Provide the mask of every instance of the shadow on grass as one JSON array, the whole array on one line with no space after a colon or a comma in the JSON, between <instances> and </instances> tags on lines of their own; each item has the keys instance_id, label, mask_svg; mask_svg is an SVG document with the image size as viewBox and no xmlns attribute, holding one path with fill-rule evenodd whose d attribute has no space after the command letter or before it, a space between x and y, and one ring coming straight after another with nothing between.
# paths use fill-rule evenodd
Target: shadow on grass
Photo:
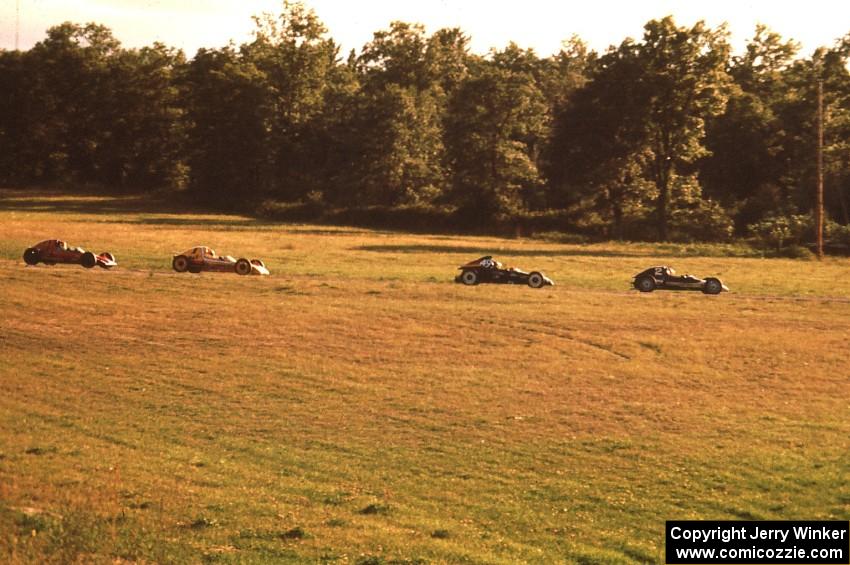
<instances>
[{"instance_id":1,"label":"shadow on grass","mask_svg":"<svg viewBox=\"0 0 850 565\"><path fill-rule=\"evenodd\" d=\"M255 228L269 226L276 226L280 224L244 218L191 218L169 217L141 217L143 218L123 219L115 219L106 221L106 223L161 226L184 227L213 227L236 228Z\"/></svg>"},{"instance_id":2,"label":"shadow on grass","mask_svg":"<svg viewBox=\"0 0 850 565\"><path fill-rule=\"evenodd\" d=\"M183 214L195 214L199 212L188 208L169 211L164 207L153 209L151 203L143 199L123 201L119 203L108 203L101 201L81 202L70 199L65 199L46 202L42 200L5 202L0 201L0 211L34 212L80 214L113 217L90 220L97 223L181 227L254 229L266 226L274 226L279 224L240 217L199 218L195 217L178 217ZM163 214L163 216L137 217L133 218L121 217L122 214L147 214ZM220 212L211 212L215 214L224 214ZM173 214L170 218L167 214Z\"/></svg>"},{"instance_id":3,"label":"shadow on grass","mask_svg":"<svg viewBox=\"0 0 850 565\"><path fill-rule=\"evenodd\" d=\"M289 227L293 234L316 235L351 235L380 234L391 235L398 232L386 230L354 227L352 228L329 228L325 229L319 228L306 228L300 227L300 224L287 224L277 224Z\"/></svg>"},{"instance_id":4,"label":"shadow on grass","mask_svg":"<svg viewBox=\"0 0 850 565\"><path fill-rule=\"evenodd\" d=\"M159 194L141 194L107 195L94 193L75 194L45 190L0 189L0 211L62 213L75 213L108 217L96 222L138 225L251 230L276 227L296 235L361 235L365 233L387 235L411 232L353 226L345 223L331 224L318 220L314 223L328 225L326 228L273 220L240 216L235 212L216 209L182 192L166 196ZM733 245L658 243L632 246L628 244L614 244L609 248L604 244L559 244L565 247L544 249L513 249L501 246L490 247L469 245L412 244L408 245L365 245L352 250L391 253L447 253L484 255L489 254L502 254L508 256L576 256L624 258L652 257L761 257L762 253L752 248ZM447 233L427 237L451 238ZM196 216L200 214L215 215L207 218Z\"/></svg>"},{"instance_id":5,"label":"shadow on grass","mask_svg":"<svg viewBox=\"0 0 850 565\"><path fill-rule=\"evenodd\" d=\"M115 196L95 194L71 194L34 190L0 190L0 210L5 211L63 212L72 213L104 214L127 213L185 213L198 210L195 206L181 199L166 199L144 194Z\"/></svg>"},{"instance_id":6,"label":"shadow on grass","mask_svg":"<svg viewBox=\"0 0 850 565\"><path fill-rule=\"evenodd\" d=\"M93 221L107 223L160 226L193 227L254 228L279 224L240 216L207 207L199 207L183 198L166 199L148 195L129 195L115 196L91 194L81 195L50 192L14 190L0 190L0 211L84 214L100 216L113 216L112 218ZM214 218L178 217L183 214L208 214L222 216ZM141 217L120 217L139 213Z\"/></svg>"},{"instance_id":7,"label":"shadow on grass","mask_svg":"<svg viewBox=\"0 0 850 565\"><path fill-rule=\"evenodd\" d=\"M351 249L357 251L365 251L389 253L445 253L470 254L478 256L483 256L488 254L510 256L533 256L546 257L569 256L616 257L646 257L657 255L657 251L647 250L621 251L607 249L579 248L574 247L557 249L515 249L509 248L460 245L421 245L411 244L409 245L364 245Z\"/></svg>"},{"instance_id":8,"label":"shadow on grass","mask_svg":"<svg viewBox=\"0 0 850 565\"><path fill-rule=\"evenodd\" d=\"M236 213L201 205L194 201L189 201L185 195L176 195L170 199L151 195L126 195L74 194L43 190L24 190L0 189L0 211L81 214L112 217L108 219L96 219L95 222L135 225L212 228L251 229L266 227L281 227L296 234L315 235L361 235L368 232L389 233L384 231L352 228L302 228L298 223L282 222L240 216ZM203 214L220 216L215 218L181 217L179 216ZM134 214L142 217L120 217Z\"/></svg>"},{"instance_id":9,"label":"shadow on grass","mask_svg":"<svg viewBox=\"0 0 850 565\"><path fill-rule=\"evenodd\" d=\"M244 228L245 230L263 228L279 228L288 234L295 235L326 235L330 236L376 234L386 234L393 233L378 230L356 229L349 229L341 228L337 229L305 228L297 224L237 216L226 217L226 214L219 212L224 217L210 218L184 217L148 217L102 220L105 223L182 227L215 227L238 230Z\"/></svg>"}]
</instances>

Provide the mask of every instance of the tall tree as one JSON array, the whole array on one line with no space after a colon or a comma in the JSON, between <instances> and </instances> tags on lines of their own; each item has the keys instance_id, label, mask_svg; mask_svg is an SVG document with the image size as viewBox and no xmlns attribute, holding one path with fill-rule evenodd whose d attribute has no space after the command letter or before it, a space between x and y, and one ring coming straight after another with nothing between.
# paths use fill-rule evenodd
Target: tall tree
<instances>
[{"instance_id":1,"label":"tall tree","mask_svg":"<svg viewBox=\"0 0 850 565\"><path fill-rule=\"evenodd\" d=\"M513 214L523 209L542 183L534 156L536 147L546 134L548 109L543 95L528 72L492 61L482 61L474 67L468 78L461 84L449 104L446 126L446 141L452 179L451 200L457 205L483 219L506 214Z\"/></svg>"},{"instance_id":2,"label":"tall tree","mask_svg":"<svg viewBox=\"0 0 850 565\"><path fill-rule=\"evenodd\" d=\"M184 70L185 60L183 53L156 42L153 46L121 51L110 63L110 78L113 88L102 102L104 111L109 116L110 142L106 153L102 181L112 186L140 188L181 188L185 182L183 110L178 84L179 77Z\"/></svg>"},{"instance_id":3,"label":"tall tree","mask_svg":"<svg viewBox=\"0 0 850 565\"><path fill-rule=\"evenodd\" d=\"M0 181L7 183L24 183L41 177L45 162L43 148L41 144L46 133L41 124L43 117L39 112L40 101L36 95L36 86L40 81L34 68L35 62L31 52L11 51L0 51L0 81L4 86L0 91Z\"/></svg>"},{"instance_id":4,"label":"tall tree","mask_svg":"<svg viewBox=\"0 0 850 565\"><path fill-rule=\"evenodd\" d=\"M263 118L268 133L270 168L261 182L263 189L287 199L296 199L318 186L323 151L318 141L322 136L318 129L322 124L321 115L324 111L325 93L338 62L338 47L327 35L327 30L315 13L300 2L291 2L286 0L279 15L264 14L254 19L257 25L253 41L241 47L242 65L251 66L260 73L265 91L263 109L268 112Z\"/></svg>"},{"instance_id":5,"label":"tall tree","mask_svg":"<svg viewBox=\"0 0 850 565\"><path fill-rule=\"evenodd\" d=\"M784 156L788 165L786 171L790 207L804 213L813 209L815 201L817 138L817 91L819 81L823 84L825 112L825 162L827 177L825 195L828 199L827 213L832 215L830 208L839 209L842 205L842 199L846 201L846 193L835 189L847 184L847 174L835 169L842 162L848 162L846 139L850 108L850 74L847 69L848 52L840 42L833 48L820 47L809 59L795 61L785 75L789 93L777 111L787 130ZM843 219L843 209L835 215Z\"/></svg>"},{"instance_id":6,"label":"tall tree","mask_svg":"<svg viewBox=\"0 0 850 565\"><path fill-rule=\"evenodd\" d=\"M836 42L831 51L829 67L834 77L825 84L825 88L831 89L828 97L827 115L825 163L826 167L826 204L833 210L832 217L845 225L850 225L850 73L847 66L850 61L850 33Z\"/></svg>"},{"instance_id":7,"label":"tall tree","mask_svg":"<svg viewBox=\"0 0 850 565\"><path fill-rule=\"evenodd\" d=\"M357 61L361 86L357 102L357 114L352 125L357 134L355 142L358 160L351 168L352 184L356 186L363 203L394 204L431 203L443 192L446 182L442 117L446 101L446 91L454 89L464 75L466 38L456 30L441 30L429 39L422 25L393 22L389 29L376 32L372 41L365 45Z\"/></svg>"},{"instance_id":8,"label":"tall tree","mask_svg":"<svg viewBox=\"0 0 850 565\"><path fill-rule=\"evenodd\" d=\"M310 149L309 166L312 172L310 182L304 186L311 200L318 203L350 203L356 201L356 189L353 172L359 160L358 154L360 142L357 132L358 105L360 100L360 83L356 66L356 55L352 52L345 63L335 65L329 72L323 95L322 111L311 120L304 139Z\"/></svg>"},{"instance_id":9,"label":"tall tree","mask_svg":"<svg viewBox=\"0 0 850 565\"><path fill-rule=\"evenodd\" d=\"M266 76L255 66L242 60L232 45L218 50L200 49L188 66L182 83L185 94L186 117L188 122L187 149L190 170L189 187L219 205L226 204L232 207L247 203L258 195L271 167L269 116Z\"/></svg>"},{"instance_id":10,"label":"tall tree","mask_svg":"<svg viewBox=\"0 0 850 565\"><path fill-rule=\"evenodd\" d=\"M40 153L36 167L42 180L77 180L88 182L100 180L110 147L112 127L105 100L109 100L114 86L110 76L110 61L119 54L120 44L106 27L95 24L82 25L66 22L48 29L46 39L36 44L31 51L30 59L36 79L30 83L34 115L37 125L33 130Z\"/></svg>"},{"instance_id":11,"label":"tall tree","mask_svg":"<svg viewBox=\"0 0 850 565\"><path fill-rule=\"evenodd\" d=\"M560 105L555 116L553 134L546 152L546 173L551 192L550 199L555 206L578 206L601 216L602 220L609 223L608 236L618 238L625 237L625 220L645 214L645 207L656 195L653 183L647 180L647 168L653 156L646 143L646 94L640 82L644 72L635 43L627 41L613 49L588 66L589 80Z\"/></svg>"},{"instance_id":12,"label":"tall tree","mask_svg":"<svg viewBox=\"0 0 850 565\"><path fill-rule=\"evenodd\" d=\"M667 240L669 236L670 212L674 186L693 186L693 183L676 183L677 176L693 174L695 162L708 154L703 142L706 120L722 114L727 100L730 78L726 71L730 53L725 26L711 30L702 21L689 28L676 26L671 16L646 23L643 41L638 46L637 53L644 71L641 82L646 102L646 126L647 144L652 153L650 176L656 188L655 212L659 239Z\"/></svg>"},{"instance_id":13,"label":"tall tree","mask_svg":"<svg viewBox=\"0 0 850 565\"><path fill-rule=\"evenodd\" d=\"M433 62L428 53L428 39L423 25L394 21L388 30L382 30L375 32L372 40L364 46L358 62L364 77L364 83L375 90L389 84L421 91L430 89L436 79Z\"/></svg>"},{"instance_id":14,"label":"tall tree","mask_svg":"<svg viewBox=\"0 0 850 565\"><path fill-rule=\"evenodd\" d=\"M428 40L426 55L431 75L431 83L428 88L433 88L434 82L441 89L443 99L451 96L466 76L473 57L469 51L469 44L470 38L458 28L444 28L436 31Z\"/></svg>"},{"instance_id":15,"label":"tall tree","mask_svg":"<svg viewBox=\"0 0 850 565\"><path fill-rule=\"evenodd\" d=\"M800 46L792 41L786 41L763 25L759 25L744 54L733 58L730 73L734 80L725 112L707 124L706 146L710 152L700 165L700 178L704 184L706 194L724 203L728 208L736 210L736 221L739 233L743 233L747 226L784 207L787 199L785 153L787 129L777 113L790 95L786 75Z\"/></svg>"},{"instance_id":16,"label":"tall tree","mask_svg":"<svg viewBox=\"0 0 850 565\"><path fill-rule=\"evenodd\" d=\"M700 189L696 176L699 160L708 154L704 144L706 122L722 112L727 101L730 79L726 71L729 49L724 28L710 30L701 21L690 28L680 28L669 18L647 22L643 41L636 43L628 39L593 63L589 82L574 94L558 115L553 139L548 152L548 177L556 194L573 202L588 195L611 217L613 235L622 233L622 219L625 208L639 208L650 197L658 239L669 239L672 213L677 206L700 208Z\"/></svg>"},{"instance_id":17,"label":"tall tree","mask_svg":"<svg viewBox=\"0 0 850 565\"><path fill-rule=\"evenodd\" d=\"M419 91L393 84L388 84L376 90L365 90L360 94L352 127L358 138L354 142L358 156L349 171L352 185L356 187L354 193L350 193L348 203L388 205L386 206L430 203L441 193L444 173L441 168L441 155L443 150L437 101L431 91Z\"/></svg>"}]
</instances>

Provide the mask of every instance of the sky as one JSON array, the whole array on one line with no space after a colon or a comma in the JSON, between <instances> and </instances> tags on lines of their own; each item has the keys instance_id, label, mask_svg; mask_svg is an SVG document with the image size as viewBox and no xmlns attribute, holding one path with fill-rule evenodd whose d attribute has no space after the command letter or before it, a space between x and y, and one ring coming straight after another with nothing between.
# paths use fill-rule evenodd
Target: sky
<instances>
[{"instance_id":1,"label":"sky","mask_svg":"<svg viewBox=\"0 0 850 565\"><path fill-rule=\"evenodd\" d=\"M733 49L741 51L758 23L764 23L787 39L794 39L802 44L801 55L808 56L818 46L831 46L836 39L850 33L850 0L809 0L802 2L723 0L446 0L306 0L305 4L314 10L345 53L352 48L358 50L371 39L373 32L386 28L394 20L423 23L429 33L444 27L460 27L471 39L472 50L482 54L493 48L501 49L512 41L525 48L534 48L541 57L556 53L564 40L576 34L598 52L629 37L640 39L644 23L671 14L679 25L691 25L701 19L713 27L726 22L732 35ZM26 50L45 37L46 28L64 21L101 23L109 27L125 47L140 47L157 41L182 49L191 57L199 47L219 48L233 39L237 44L250 39L254 25L250 16L264 12L279 13L282 2L278 0L0 0L0 48L14 49L18 22L18 47Z\"/></svg>"}]
</instances>

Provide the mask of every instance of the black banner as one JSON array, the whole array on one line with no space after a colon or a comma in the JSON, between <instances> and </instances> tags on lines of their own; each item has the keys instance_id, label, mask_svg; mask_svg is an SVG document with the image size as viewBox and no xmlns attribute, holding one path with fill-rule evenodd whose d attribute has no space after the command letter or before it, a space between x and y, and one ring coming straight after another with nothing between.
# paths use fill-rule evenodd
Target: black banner
<instances>
[{"instance_id":1,"label":"black banner","mask_svg":"<svg viewBox=\"0 0 850 565\"><path fill-rule=\"evenodd\" d=\"M666 521L666 563L695 565L702 564L806 564L817 565L850 564L850 522L844 521Z\"/></svg>"}]
</instances>

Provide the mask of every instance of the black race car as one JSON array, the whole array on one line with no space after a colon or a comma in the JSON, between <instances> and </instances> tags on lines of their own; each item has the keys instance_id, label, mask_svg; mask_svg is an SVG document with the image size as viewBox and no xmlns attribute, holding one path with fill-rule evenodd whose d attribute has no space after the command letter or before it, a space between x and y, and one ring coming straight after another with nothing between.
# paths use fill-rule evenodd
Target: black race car
<instances>
[{"instance_id":1,"label":"black race car","mask_svg":"<svg viewBox=\"0 0 850 565\"><path fill-rule=\"evenodd\" d=\"M645 270L634 276L633 287L642 292L651 292L656 289L677 290L692 290L701 291L706 294L719 294L724 291L729 291L728 287L724 285L720 279L713 277L702 279L688 274L682 275L676 275L674 269L666 266L656 266Z\"/></svg>"},{"instance_id":2,"label":"black race car","mask_svg":"<svg viewBox=\"0 0 850 565\"><path fill-rule=\"evenodd\" d=\"M475 285L482 283L525 284L533 288L541 288L547 285L554 285L554 282L543 274L537 271L527 272L511 267L506 267L491 256L485 256L458 267L462 272L455 277L455 282L467 285Z\"/></svg>"}]
</instances>

